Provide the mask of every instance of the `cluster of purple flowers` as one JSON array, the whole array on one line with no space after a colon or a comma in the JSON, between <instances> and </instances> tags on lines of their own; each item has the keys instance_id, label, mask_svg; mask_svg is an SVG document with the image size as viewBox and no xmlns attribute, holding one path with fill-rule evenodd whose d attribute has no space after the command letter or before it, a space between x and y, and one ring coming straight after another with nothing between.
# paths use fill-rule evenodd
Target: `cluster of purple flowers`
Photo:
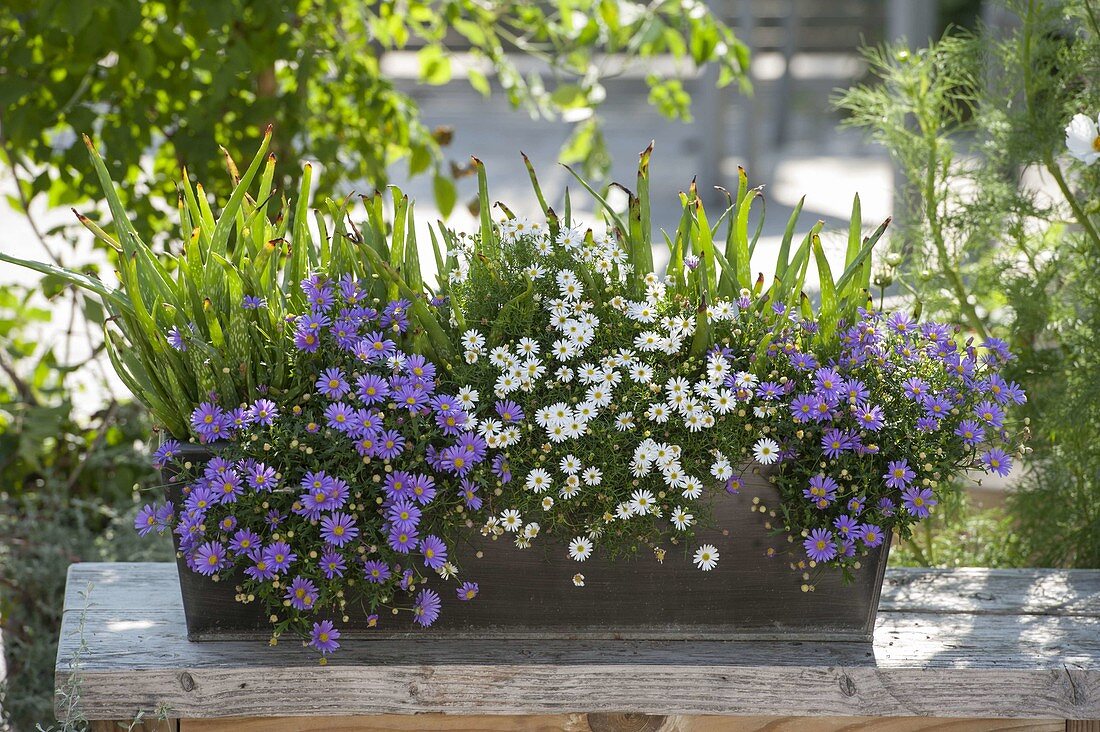
<instances>
[{"instance_id":1,"label":"cluster of purple flowers","mask_svg":"<svg viewBox=\"0 0 1100 732\"><path fill-rule=\"evenodd\" d=\"M240 570L250 590L268 602L274 615L290 607L304 618L324 608L337 609L342 596L352 592L347 575L367 580L355 584L371 605L393 599L395 589L415 594L410 608L414 622L428 627L440 616L440 594L423 587L420 570L453 577L448 544L425 526L431 516L452 514L456 502L466 511L481 508L476 470L489 470L489 444L472 428L472 414L460 398L438 392L436 365L420 355L407 355L398 345L408 328L408 300L389 301L380 311L370 307L366 287L349 276L333 283L315 274L302 281L301 290L309 311L290 319L296 369L309 377L312 393L289 403L263 398L246 407L224 408L213 394L193 411L190 424L197 440L211 445L214 457L187 475L179 505L145 506L134 523L140 533L171 530L190 569L206 576ZM330 620L314 621L307 642L324 655L338 649L340 632ZM159 468L179 467L180 444L169 439L158 449L154 460ZM304 440L329 457L299 463L292 448ZM462 485L459 494L441 498L436 479L451 479ZM467 602L478 595L478 584L466 581L456 591L458 599ZM508 423L523 419L519 406L504 404ZM361 497L363 484L373 486L371 500Z\"/></svg>"},{"instance_id":2,"label":"cluster of purple flowers","mask_svg":"<svg viewBox=\"0 0 1100 732\"><path fill-rule=\"evenodd\" d=\"M794 328L781 333L769 346L768 356L785 379L751 385L726 382L746 396L784 405L796 432L781 442L780 461L786 467L780 480L805 500L806 556L817 563L854 557L859 546L874 548L884 541L883 525L907 524L928 517L937 501L933 486L940 475L974 468L1005 476L1012 468L1011 448L1014 438L1005 428L1007 406L1027 401L1022 389L997 373L1012 357L1004 343L994 338L977 348L970 341L960 348L953 330L937 322L918 324L903 313L885 314L861 310L858 322L838 328L840 352L826 364L801 349L814 329ZM869 490L878 500L870 507L861 494ZM879 464L878 473L867 474Z\"/></svg>"}]
</instances>

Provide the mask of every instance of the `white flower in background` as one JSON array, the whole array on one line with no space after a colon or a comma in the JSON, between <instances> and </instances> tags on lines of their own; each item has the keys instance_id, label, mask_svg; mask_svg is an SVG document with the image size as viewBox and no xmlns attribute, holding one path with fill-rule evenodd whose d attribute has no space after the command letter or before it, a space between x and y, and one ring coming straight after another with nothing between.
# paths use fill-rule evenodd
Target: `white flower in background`
<instances>
[{"instance_id":1,"label":"white flower in background","mask_svg":"<svg viewBox=\"0 0 1100 732\"><path fill-rule=\"evenodd\" d=\"M693 500L698 499L701 495L703 490L701 481L691 477L689 477L682 481L683 489L681 492L682 497L688 499Z\"/></svg>"},{"instance_id":2,"label":"white flower in background","mask_svg":"<svg viewBox=\"0 0 1100 732\"><path fill-rule=\"evenodd\" d=\"M528 337L524 337L519 340L518 349L517 349L520 354L530 357L537 356L540 352L540 344L535 340Z\"/></svg>"},{"instance_id":3,"label":"white flower in background","mask_svg":"<svg viewBox=\"0 0 1100 732\"><path fill-rule=\"evenodd\" d=\"M568 551L570 558L580 562L585 560L591 556L593 549L592 541L585 537L576 537L570 542Z\"/></svg>"},{"instance_id":4,"label":"white flower in background","mask_svg":"<svg viewBox=\"0 0 1100 732\"><path fill-rule=\"evenodd\" d=\"M755 444L753 448L754 459L761 464L768 465L775 463L778 459L779 446L775 441L769 438L761 438Z\"/></svg>"},{"instance_id":5,"label":"white flower in background","mask_svg":"<svg viewBox=\"0 0 1100 732\"><path fill-rule=\"evenodd\" d=\"M684 508L677 506L672 511L670 518L671 523L679 530L685 530L694 524L694 518L692 514L688 513Z\"/></svg>"},{"instance_id":6,"label":"white flower in background","mask_svg":"<svg viewBox=\"0 0 1100 732\"><path fill-rule=\"evenodd\" d=\"M694 555L693 560L697 567L704 571L709 571L716 566L719 558L719 554L717 549L714 545L706 544L699 547Z\"/></svg>"},{"instance_id":7,"label":"white flower in background","mask_svg":"<svg viewBox=\"0 0 1100 732\"><path fill-rule=\"evenodd\" d=\"M628 520L634 515L628 503L624 502L617 505L615 511L616 518L620 520Z\"/></svg>"},{"instance_id":8,"label":"white flower in background","mask_svg":"<svg viewBox=\"0 0 1100 732\"><path fill-rule=\"evenodd\" d=\"M499 521L505 531L512 532L518 531L522 526L522 521L520 513L514 509L508 509L502 512Z\"/></svg>"},{"instance_id":9,"label":"white flower in background","mask_svg":"<svg viewBox=\"0 0 1100 732\"><path fill-rule=\"evenodd\" d=\"M1100 117L1096 121L1084 114L1076 114L1065 129L1066 136L1065 140L1067 149L1071 156L1086 164L1091 164L1100 159L1100 128L1098 124Z\"/></svg>"},{"instance_id":10,"label":"white flower in background","mask_svg":"<svg viewBox=\"0 0 1100 732\"><path fill-rule=\"evenodd\" d=\"M662 424L668 421L670 414L669 408L664 403L652 403L645 413L645 416L650 420L658 424Z\"/></svg>"},{"instance_id":11,"label":"white flower in background","mask_svg":"<svg viewBox=\"0 0 1100 732\"><path fill-rule=\"evenodd\" d=\"M711 473L714 478L720 481L724 481L732 477L733 471L730 463L724 456L715 461L711 467Z\"/></svg>"},{"instance_id":12,"label":"white flower in background","mask_svg":"<svg viewBox=\"0 0 1100 732\"><path fill-rule=\"evenodd\" d=\"M485 345L485 337L478 331L474 329L469 329L463 333L462 340L464 346L466 350L482 352Z\"/></svg>"},{"instance_id":13,"label":"white flower in background","mask_svg":"<svg viewBox=\"0 0 1100 732\"><path fill-rule=\"evenodd\" d=\"M549 511L553 507L554 503L554 499L550 496L546 496L541 500L541 505L544 511Z\"/></svg>"},{"instance_id":14,"label":"white flower in background","mask_svg":"<svg viewBox=\"0 0 1100 732\"><path fill-rule=\"evenodd\" d=\"M576 496L579 492L580 488L580 484L579 480L576 480L576 475L568 477L575 480L571 480L567 479L566 483L559 491L559 496L563 499L570 499Z\"/></svg>"},{"instance_id":15,"label":"white flower in background","mask_svg":"<svg viewBox=\"0 0 1100 732\"><path fill-rule=\"evenodd\" d=\"M551 477L548 472L540 468L536 468L531 470L526 479L526 485L527 489L535 493L543 493L551 487L552 483Z\"/></svg>"},{"instance_id":16,"label":"white flower in background","mask_svg":"<svg viewBox=\"0 0 1100 732\"><path fill-rule=\"evenodd\" d=\"M641 363L636 363L630 367L629 375L631 380L637 383L648 383L653 379L654 371L651 367Z\"/></svg>"},{"instance_id":17,"label":"white flower in background","mask_svg":"<svg viewBox=\"0 0 1100 732\"><path fill-rule=\"evenodd\" d=\"M629 506L632 513L639 515L645 515L651 512L655 504L655 499L653 495L650 491L640 489L633 492L631 498Z\"/></svg>"},{"instance_id":18,"label":"white flower in background","mask_svg":"<svg viewBox=\"0 0 1100 732\"><path fill-rule=\"evenodd\" d=\"M464 409L469 411L476 407L479 400L479 396L478 391L467 385L460 388L458 396L459 400L462 404Z\"/></svg>"},{"instance_id":19,"label":"white flower in background","mask_svg":"<svg viewBox=\"0 0 1100 732\"><path fill-rule=\"evenodd\" d=\"M572 454L568 454L562 458L559 464L560 470L568 475L573 475L579 472L582 468L582 462Z\"/></svg>"},{"instance_id":20,"label":"white flower in background","mask_svg":"<svg viewBox=\"0 0 1100 732\"><path fill-rule=\"evenodd\" d=\"M526 275L533 280L540 280L545 274L546 270L541 265L535 264L528 267L524 270Z\"/></svg>"},{"instance_id":21,"label":"white flower in background","mask_svg":"<svg viewBox=\"0 0 1100 732\"><path fill-rule=\"evenodd\" d=\"M582 477L585 484L591 486L599 486L602 482L602 472L594 466L591 466L584 470Z\"/></svg>"},{"instance_id":22,"label":"white flower in background","mask_svg":"<svg viewBox=\"0 0 1100 732\"><path fill-rule=\"evenodd\" d=\"M572 580L574 585L578 587L585 587L585 579L584 574L578 573L573 576Z\"/></svg>"},{"instance_id":23,"label":"white flower in background","mask_svg":"<svg viewBox=\"0 0 1100 732\"><path fill-rule=\"evenodd\" d=\"M632 412L624 412L617 415L615 422L615 429L618 431L628 431L634 428L634 418Z\"/></svg>"},{"instance_id":24,"label":"white flower in background","mask_svg":"<svg viewBox=\"0 0 1100 732\"><path fill-rule=\"evenodd\" d=\"M523 537L528 540L531 540L537 537L541 528L537 522L530 522L523 529Z\"/></svg>"}]
</instances>

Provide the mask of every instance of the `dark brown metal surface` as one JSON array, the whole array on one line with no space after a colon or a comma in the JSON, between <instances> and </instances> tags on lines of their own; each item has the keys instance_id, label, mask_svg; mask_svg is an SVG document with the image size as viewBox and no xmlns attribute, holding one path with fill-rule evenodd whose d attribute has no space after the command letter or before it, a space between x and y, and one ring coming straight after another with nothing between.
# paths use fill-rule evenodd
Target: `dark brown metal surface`
<instances>
[{"instance_id":1,"label":"dark brown metal surface","mask_svg":"<svg viewBox=\"0 0 1100 732\"><path fill-rule=\"evenodd\" d=\"M772 535L764 526L767 516L754 510L754 497L770 509L778 503L777 491L763 478L752 475L739 495L716 496L713 507L713 530L704 531L686 545L666 545L667 555L660 564L651 552L631 559L610 560L597 554L583 563L570 560L565 547L542 536L530 549L517 549L510 534L495 540L474 536L468 546L452 547L452 555L461 570L460 579L479 582L480 594L473 602L461 602L454 596L454 583L432 582L445 603L439 621L427 630L412 625L408 614L381 616L377 628L366 628L366 611L350 613L350 622L339 624L346 637L379 638L411 637L504 638L757 639L870 641L889 548L887 543L866 557L852 584L844 584L840 572L829 569L810 570L813 592L802 591L803 575L789 568L790 557L801 553L801 541L790 543L784 535ZM266 611L258 604L243 605L234 601L239 575L214 582L189 570L181 559L177 560L189 640L267 637L270 632ZM715 570L700 572L690 561L696 546L714 543L721 557ZM575 587L572 577L583 573L585 587ZM777 552L775 557L766 556L769 546Z\"/></svg>"}]
</instances>

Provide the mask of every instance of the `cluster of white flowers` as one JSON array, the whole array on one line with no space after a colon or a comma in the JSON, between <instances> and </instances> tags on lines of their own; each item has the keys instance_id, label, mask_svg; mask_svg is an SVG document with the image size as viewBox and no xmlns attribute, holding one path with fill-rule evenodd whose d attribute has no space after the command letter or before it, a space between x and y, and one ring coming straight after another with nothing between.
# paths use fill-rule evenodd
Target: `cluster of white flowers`
<instances>
[{"instance_id":1,"label":"cluster of white flowers","mask_svg":"<svg viewBox=\"0 0 1100 732\"><path fill-rule=\"evenodd\" d=\"M466 362L473 364L485 357L498 372L493 391L499 399L518 392L532 393L541 384L552 390L558 385L578 384L584 387L583 398L548 402L529 415L551 444L561 445L590 434L590 422L608 414L618 432L629 433L638 428L634 413L615 401L616 391L644 386L644 419L657 425L678 419L692 433L714 427L718 417L736 411L751 400L757 376L736 370L722 353L709 354L705 371L697 382L661 373L662 365L675 363L696 332L695 315L668 313L668 281L651 272L644 277L644 298L635 301L616 294L605 303L637 326L633 347L588 359L601 324L597 304L586 289L603 286L584 271L593 269L609 284L624 281L629 272L626 253L612 237L581 228L563 229L553 238L545 225L522 218L512 218L498 224L501 243L530 246L539 260L525 268L525 275L541 283L536 300L547 316L552 335L541 343L532 336L487 348L485 335L477 329L466 330L462 338ZM644 438L635 447L630 467L636 479L659 473L664 485L691 502L702 497L705 482L681 466L681 446ZM522 478L524 489L541 496L541 510L550 512L559 500L568 500L603 481L601 470L593 466L585 467L572 453L560 459L560 477L539 466ZM639 487L604 520L625 520L646 515L663 516L662 509L652 491ZM491 445L506 446L519 439L520 429L490 419L481 421L477 429ZM488 523L483 531L519 533L522 547L538 534L530 534L512 509ZM600 528L591 526L587 536L576 537L569 546L570 557L582 562L591 555ZM707 317L713 321L733 320L740 313L737 302L719 298L708 305ZM722 485L735 476L731 461L715 449L710 475ZM696 522L689 506L675 506L668 517L675 530L686 531ZM717 561L717 551L708 551L699 567L709 570ZM579 266L559 266L562 250ZM772 454L765 443L760 462L768 462ZM653 364L646 363L646 354L653 354Z\"/></svg>"}]
</instances>

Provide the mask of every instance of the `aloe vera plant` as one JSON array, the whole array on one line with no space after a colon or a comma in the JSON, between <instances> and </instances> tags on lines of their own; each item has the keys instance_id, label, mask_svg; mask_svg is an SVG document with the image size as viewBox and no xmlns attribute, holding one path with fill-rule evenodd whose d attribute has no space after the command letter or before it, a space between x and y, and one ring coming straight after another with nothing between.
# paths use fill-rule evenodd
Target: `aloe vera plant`
<instances>
[{"instance_id":1,"label":"aloe vera plant","mask_svg":"<svg viewBox=\"0 0 1100 732\"><path fill-rule=\"evenodd\" d=\"M274 188L276 160L270 152L270 128L242 174L226 152L227 165L234 180L234 191L216 216L202 188L183 171L179 200L180 244L159 252L138 236L96 146L84 139L112 215L112 225L106 228L78 213L80 221L113 251L119 285L115 288L87 274L0 253L1 260L60 277L101 297L109 316L103 330L108 356L124 383L174 437L188 435L188 415L212 390L246 404L265 394L282 394L291 388L288 319L309 309L296 283L313 272L349 274L369 284L369 296L380 301L404 298L410 302L413 347L444 365L454 360L469 312L460 298L451 298L449 314L429 304L452 296L448 283L457 264L458 233L439 223L429 231L439 282L434 288L422 275L413 201L392 185L393 221L386 222L383 192L361 197L366 214L360 223L353 223L351 198L310 203L311 166L303 165L300 188L293 200ZM682 214L675 232L663 234L671 254L666 273L671 291L697 303L699 324L692 343L692 355L702 355L712 344L706 321L708 304L719 298L736 300L746 292L759 312L778 304L816 320L822 346L835 339L837 323L868 303L872 251L889 222L863 238L858 196L854 203L844 271L834 280L820 242L821 221L813 225L796 248L793 244L802 202L794 209L782 240L772 283L766 287L762 276L753 279L750 263L761 231L763 215L750 238L749 221L754 202L763 200L761 189L749 187L744 170L725 210L711 224L694 184L681 197ZM630 291L640 297L654 262L649 194L651 145L640 156L635 190L629 190L625 219L586 181L573 172L581 186L603 210L608 228L626 250ZM489 264L500 252L484 165L475 158L479 192L480 230L474 238L477 258ZM548 202L528 161L529 176L552 233L573 226L568 189L560 216ZM820 303L815 312L803 289L812 256L820 274ZM522 296L512 306L523 307Z\"/></svg>"}]
</instances>

